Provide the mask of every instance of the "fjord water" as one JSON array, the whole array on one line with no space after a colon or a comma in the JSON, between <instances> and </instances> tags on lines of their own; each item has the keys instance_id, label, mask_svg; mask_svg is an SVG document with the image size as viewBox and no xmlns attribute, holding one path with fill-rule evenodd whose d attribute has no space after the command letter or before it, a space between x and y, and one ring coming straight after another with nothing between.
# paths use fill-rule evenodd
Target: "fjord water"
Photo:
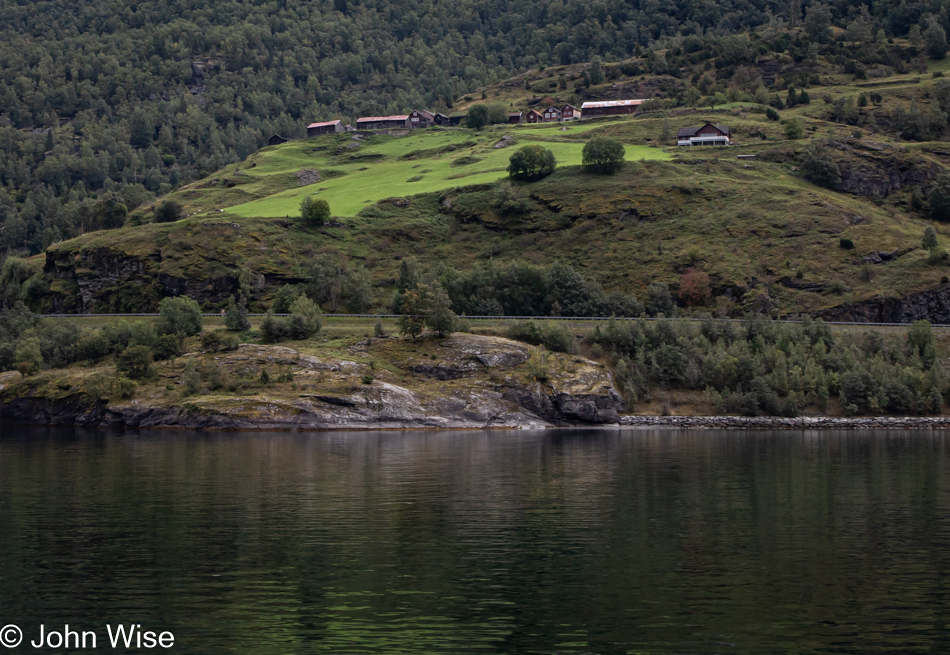
<instances>
[{"instance_id":1,"label":"fjord water","mask_svg":"<svg viewBox=\"0 0 950 655\"><path fill-rule=\"evenodd\" d=\"M121 622L174 632L176 653L790 653L949 652L950 644L950 435L928 432L717 432L592 430L535 432L265 433L225 434L69 431L0 427L0 625L12 623L34 636L40 624L97 630Z\"/></svg>"}]
</instances>

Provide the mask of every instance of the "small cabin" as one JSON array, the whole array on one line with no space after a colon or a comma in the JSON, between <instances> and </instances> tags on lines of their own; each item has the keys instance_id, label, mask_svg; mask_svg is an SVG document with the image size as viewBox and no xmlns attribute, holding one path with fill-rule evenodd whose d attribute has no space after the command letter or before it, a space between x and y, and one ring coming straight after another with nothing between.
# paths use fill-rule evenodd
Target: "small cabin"
<instances>
[{"instance_id":1,"label":"small cabin","mask_svg":"<svg viewBox=\"0 0 950 655\"><path fill-rule=\"evenodd\" d=\"M271 136L268 140L268 145L271 146L279 145L287 142L289 140L286 138L276 134Z\"/></svg>"},{"instance_id":2,"label":"small cabin","mask_svg":"<svg viewBox=\"0 0 950 655\"><path fill-rule=\"evenodd\" d=\"M399 129L410 128L409 115L390 115L392 116L362 117L357 119L356 130L362 130Z\"/></svg>"},{"instance_id":3,"label":"small cabin","mask_svg":"<svg viewBox=\"0 0 950 655\"><path fill-rule=\"evenodd\" d=\"M603 116L632 114L636 112L641 104L645 103L645 99L632 99L628 100L595 101L583 103L581 109L581 118L589 118Z\"/></svg>"},{"instance_id":4,"label":"small cabin","mask_svg":"<svg viewBox=\"0 0 950 655\"><path fill-rule=\"evenodd\" d=\"M552 106L545 109L542 113L542 122L553 122L561 120L561 109Z\"/></svg>"},{"instance_id":5,"label":"small cabin","mask_svg":"<svg viewBox=\"0 0 950 655\"><path fill-rule=\"evenodd\" d=\"M433 122L437 125L442 126L448 126L450 123L450 118L448 115L441 113L435 113L433 118Z\"/></svg>"},{"instance_id":6,"label":"small cabin","mask_svg":"<svg viewBox=\"0 0 950 655\"><path fill-rule=\"evenodd\" d=\"M467 113L453 113L449 115L449 126L457 126L461 124L467 118Z\"/></svg>"},{"instance_id":7,"label":"small cabin","mask_svg":"<svg viewBox=\"0 0 950 655\"><path fill-rule=\"evenodd\" d=\"M677 146L726 146L730 145L731 139L731 131L729 127L707 122L703 125L698 127L691 127L678 130L677 137Z\"/></svg>"},{"instance_id":8,"label":"small cabin","mask_svg":"<svg viewBox=\"0 0 950 655\"><path fill-rule=\"evenodd\" d=\"M538 123L543 122L543 115L539 112L532 109L526 114L525 121L527 123Z\"/></svg>"},{"instance_id":9,"label":"small cabin","mask_svg":"<svg viewBox=\"0 0 950 655\"><path fill-rule=\"evenodd\" d=\"M307 126L307 138L316 136L340 132L344 132L345 128L341 120L335 120L333 121L313 123Z\"/></svg>"},{"instance_id":10,"label":"small cabin","mask_svg":"<svg viewBox=\"0 0 950 655\"><path fill-rule=\"evenodd\" d=\"M581 118L581 113L579 109L570 104L566 104L560 109L561 115L561 120L575 120Z\"/></svg>"},{"instance_id":11,"label":"small cabin","mask_svg":"<svg viewBox=\"0 0 950 655\"><path fill-rule=\"evenodd\" d=\"M523 120L523 113L520 111L517 112L509 113L507 119L507 124L521 124Z\"/></svg>"},{"instance_id":12,"label":"small cabin","mask_svg":"<svg viewBox=\"0 0 950 655\"><path fill-rule=\"evenodd\" d=\"M435 115L425 110L414 110L409 115L409 119L410 127L415 128L425 128L435 124Z\"/></svg>"}]
</instances>

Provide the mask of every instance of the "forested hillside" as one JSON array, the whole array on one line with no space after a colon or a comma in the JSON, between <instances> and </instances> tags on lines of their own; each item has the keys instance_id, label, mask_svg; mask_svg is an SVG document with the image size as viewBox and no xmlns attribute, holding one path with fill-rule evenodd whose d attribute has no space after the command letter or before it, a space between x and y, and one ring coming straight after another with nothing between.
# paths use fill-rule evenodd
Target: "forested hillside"
<instances>
[{"instance_id":1,"label":"forested hillside","mask_svg":"<svg viewBox=\"0 0 950 655\"><path fill-rule=\"evenodd\" d=\"M765 0L709 2L627 2L608 0L526 3L497 0L416 3L403 0L349 0L249 2L191 0L115 3L98 0L60 0L52 2L7 2L0 11L0 250L34 253L81 232L121 226L129 211L181 185L248 157L273 133L298 138L310 120L404 111L415 106L447 110L475 89L530 69L592 61L591 72L576 83L598 84L602 65L638 57L638 63L607 69L615 75L653 74L670 80L649 90L678 104L703 103L708 93L725 92L737 67L773 52L788 52L798 60L826 53L852 74L903 65L925 50L940 58L946 50L947 10L943 2L808 3ZM761 29L772 35L755 41L730 35ZM910 49L888 44L894 38L909 38ZM785 25L805 28L794 38L783 32ZM772 92L775 81L766 80L759 95Z\"/></svg>"}]
</instances>

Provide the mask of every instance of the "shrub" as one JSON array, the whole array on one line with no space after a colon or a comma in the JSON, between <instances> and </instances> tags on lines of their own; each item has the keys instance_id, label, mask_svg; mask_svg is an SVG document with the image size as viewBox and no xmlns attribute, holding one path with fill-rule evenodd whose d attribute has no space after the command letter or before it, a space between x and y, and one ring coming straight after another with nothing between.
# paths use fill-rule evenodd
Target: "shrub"
<instances>
[{"instance_id":1,"label":"shrub","mask_svg":"<svg viewBox=\"0 0 950 655\"><path fill-rule=\"evenodd\" d=\"M595 173L612 174L622 169L625 154L624 147L619 140L608 137L597 136L589 140L583 149L582 158L582 163L587 170Z\"/></svg>"},{"instance_id":2,"label":"shrub","mask_svg":"<svg viewBox=\"0 0 950 655\"><path fill-rule=\"evenodd\" d=\"M466 124L469 128L480 129L488 123L489 117L489 112L488 107L482 104L477 104L470 107L467 113L466 120Z\"/></svg>"},{"instance_id":3,"label":"shrub","mask_svg":"<svg viewBox=\"0 0 950 655\"><path fill-rule=\"evenodd\" d=\"M290 314L290 308L293 303L301 293L298 289L290 285L284 285L277 292L271 304L271 310L276 314Z\"/></svg>"},{"instance_id":4,"label":"shrub","mask_svg":"<svg viewBox=\"0 0 950 655\"><path fill-rule=\"evenodd\" d=\"M797 119L791 119L784 122L785 138L791 140L797 140L802 138L804 132L801 122Z\"/></svg>"},{"instance_id":5,"label":"shrub","mask_svg":"<svg viewBox=\"0 0 950 655\"><path fill-rule=\"evenodd\" d=\"M166 334L157 338L153 347L153 357L158 361L173 359L181 354L181 341L176 334Z\"/></svg>"},{"instance_id":6,"label":"shrub","mask_svg":"<svg viewBox=\"0 0 950 655\"><path fill-rule=\"evenodd\" d=\"M770 107L766 107L765 114L768 119L774 121L779 121L780 117L779 113L774 108Z\"/></svg>"},{"instance_id":7,"label":"shrub","mask_svg":"<svg viewBox=\"0 0 950 655\"><path fill-rule=\"evenodd\" d=\"M690 268L682 276L680 282L680 290L679 295L683 302L688 306L706 305L711 300L712 294L709 275L705 272Z\"/></svg>"},{"instance_id":8,"label":"shrub","mask_svg":"<svg viewBox=\"0 0 950 655\"><path fill-rule=\"evenodd\" d=\"M300 213L302 221L306 226L313 227L319 227L325 224L330 218L330 207L326 200L307 196L302 201L300 207Z\"/></svg>"},{"instance_id":9,"label":"shrub","mask_svg":"<svg viewBox=\"0 0 950 655\"><path fill-rule=\"evenodd\" d=\"M225 324L228 330L242 332L250 329L251 324L248 318L248 313L245 301L242 296L240 302L235 302L234 296L230 296L225 312Z\"/></svg>"},{"instance_id":10,"label":"shrub","mask_svg":"<svg viewBox=\"0 0 950 655\"><path fill-rule=\"evenodd\" d=\"M510 323L506 331L506 336L510 339L524 342L539 346L543 340L543 332L539 324L534 321L529 320L527 321L517 321Z\"/></svg>"},{"instance_id":11,"label":"shrub","mask_svg":"<svg viewBox=\"0 0 950 655\"><path fill-rule=\"evenodd\" d=\"M117 370L123 373L130 379L135 380L149 378L154 375L153 356L152 350L146 346L138 345L140 346L131 346L123 351L119 356L117 360Z\"/></svg>"},{"instance_id":12,"label":"shrub","mask_svg":"<svg viewBox=\"0 0 950 655\"><path fill-rule=\"evenodd\" d=\"M841 249L850 250L855 248L854 242L850 238L842 237L839 241L839 246Z\"/></svg>"},{"instance_id":13,"label":"shrub","mask_svg":"<svg viewBox=\"0 0 950 655\"><path fill-rule=\"evenodd\" d=\"M292 336L296 339L304 339L309 338L319 332L322 326L322 315L318 306L305 295L300 295L292 304L290 308L291 315L290 319L292 328Z\"/></svg>"},{"instance_id":14,"label":"shrub","mask_svg":"<svg viewBox=\"0 0 950 655\"><path fill-rule=\"evenodd\" d=\"M511 177L518 180L529 181L537 180L547 176L554 172L556 165L556 160L552 150L536 145L529 145L521 148L511 155L508 168L508 172Z\"/></svg>"},{"instance_id":15,"label":"shrub","mask_svg":"<svg viewBox=\"0 0 950 655\"><path fill-rule=\"evenodd\" d=\"M185 366L180 378L181 382L185 389L186 395L193 395L201 391L201 376L198 370L196 359L189 359Z\"/></svg>"},{"instance_id":16,"label":"shrub","mask_svg":"<svg viewBox=\"0 0 950 655\"><path fill-rule=\"evenodd\" d=\"M542 342L545 347L552 351L576 354L578 351L576 340L573 335L567 327L560 323L554 323L543 330Z\"/></svg>"},{"instance_id":17,"label":"shrub","mask_svg":"<svg viewBox=\"0 0 950 655\"><path fill-rule=\"evenodd\" d=\"M177 202L173 200L164 200L154 211L154 222L159 223L174 222L180 220L183 216L183 210L181 205Z\"/></svg>"},{"instance_id":18,"label":"shrub","mask_svg":"<svg viewBox=\"0 0 950 655\"><path fill-rule=\"evenodd\" d=\"M197 302L187 297L179 296L172 298L165 298L159 304L159 316L157 324L157 330L159 334L175 334L181 337L192 336L201 332L203 323L201 310Z\"/></svg>"},{"instance_id":19,"label":"shrub","mask_svg":"<svg viewBox=\"0 0 950 655\"><path fill-rule=\"evenodd\" d=\"M377 320L374 326L374 337L381 338L387 336L383 325L381 319L377 318Z\"/></svg>"},{"instance_id":20,"label":"shrub","mask_svg":"<svg viewBox=\"0 0 950 655\"><path fill-rule=\"evenodd\" d=\"M127 377L122 376L113 377L111 384L111 392L116 396L123 399L131 398L134 394L136 383Z\"/></svg>"},{"instance_id":21,"label":"shrub","mask_svg":"<svg viewBox=\"0 0 950 655\"><path fill-rule=\"evenodd\" d=\"M831 188L840 182L840 169L834 161L827 146L820 143L814 143L805 149L802 159L801 168L806 179L822 187Z\"/></svg>"}]
</instances>

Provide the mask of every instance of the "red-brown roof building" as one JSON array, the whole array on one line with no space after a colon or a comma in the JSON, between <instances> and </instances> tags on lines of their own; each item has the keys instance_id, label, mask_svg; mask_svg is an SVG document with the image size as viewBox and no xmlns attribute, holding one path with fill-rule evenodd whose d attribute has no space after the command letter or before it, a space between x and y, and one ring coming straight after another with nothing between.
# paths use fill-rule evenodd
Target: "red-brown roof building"
<instances>
[{"instance_id":1,"label":"red-brown roof building","mask_svg":"<svg viewBox=\"0 0 950 655\"><path fill-rule=\"evenodd\" d=\"M336 121L320 122L313 123L307 126L307 136L309 137L346 131L341 120L334 120Z\"/></svg>"},{"instance_id":2,"label":"red-brown roof building","mask_svg":"<svg viewBox=\"0 0 950 655\"><path fill-rule=\"evenodd\" d=\"M542 113L542 120L545 122L550 122L559 121L561 118L561 109L552 106L545 109Z\"/></svg>"},{"instance_id":3,"label":"red-brown roof building","mask_svg":"<svg viewBox=\"0 0 950 655\"><path fill-rule=\"evenodd\" d=\"M543 121L543 115L539 112L532 109L526 114L525 121L527 123L539 123Z\"/></svg>"},{"instance_id":4,"label":"red-brown roof building","mask_svg":"<svg viewBox=\"0 0 950 655\"><path fill-rule=\"evenodd\" d=\"M579 119L581 116L581 111L572 105L566 103L561 109L561 120L570 120Z\"/></svg>"},{"instance_id":5,"label":"red-brown roof building","mask_svg":"<svg viewBox=\"0 0 950 655\"><path fill-rule=\"evenodd\" d=\"M428 127L434 124L435 120L435 115L432 113L425 110L414 110L409 115L409 123L412 128L421 128Z\"/></svg>"},{"instance_id":6,"label":"red-brown roof building","mask_svg":"<svg viewBox=\"0 0 950 655\"><path fill-rule=\"evenodd\" d=\"M372 117L364 117L357 119L356 126L356 130L370 130L400 128L410 128L409 115L390 115L392 116Z\"/></svg>"},{"instance_id":7,"label":"red-brown roof building","mask_svg":"<svg viewBox=\"0 0 950 655\"><path fill-rule=\"evenodd\" d=\"M643 99L632 99L628 100L595 101L583 103L581 109L581 118L588 118L602 116L632 114L636 112L638 108L645 100Z\"/></svg>"},{"instance_id":8,"label":"red-brown roof building","mask_svg":"<svg viewBox=\"0 0 950 655\"><path fill-rule=\"evenodd\" d=\"M508 114L507 123L510 124L518 124L522 123L523 119L523 113L520 111L511 113Z\"/></svg>"}]
</instances>

